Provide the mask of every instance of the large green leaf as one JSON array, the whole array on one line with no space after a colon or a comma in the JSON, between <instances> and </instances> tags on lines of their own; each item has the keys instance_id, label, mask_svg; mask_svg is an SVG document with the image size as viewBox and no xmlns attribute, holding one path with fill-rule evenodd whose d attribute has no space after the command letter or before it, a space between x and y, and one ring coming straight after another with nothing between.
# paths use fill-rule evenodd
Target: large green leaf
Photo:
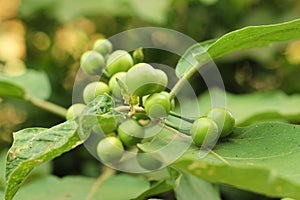
<instances>
[{"instance_id":1,"label":"large green leaf","mask_svg":"<svg viewBox=\"0 0 300 200\"><path fill-rule=\"evenodd\" d=\"M16 195L14 199L17 200L46 200L63 199L82 200L87 199L88 195L90 198L90 193L96 180L97 179L92 178L75 176L71 176L62 178L58 178L53 176L49 176L22 187ZM115 175L102 182L96 192L92 197L91 200L128 200L137 196L149 188L149 184L148 181L140 177L136 177L123 174Z\"/></svg>"},{"instance_id":2,"label":"large green leaf","mask_svg":"<svg viewBox=\"0 0 300 200\"><path fill-rule=\"evenodd\" d=\"M241 94L237 95L226 92L226 104L227 109L231 111L235 118L238 125L248 125L255 122L270 120L278 120L295 122L300 123L300 94L287 95L281 91L270 91L268 92L258 92L247 94ZM211 102L209 93L206 92L199 97L200 113L199 117L205 115L208 110L211 109ZM211 89L210 92L214 96L219 96L225 92L218 89ZM190 113L193 114L194 111L191 107Z\"/></svg>"},{"instance_id":3,"label":"large green leaf","mask_svg":"<svg viewBox=\"0 0 300 200\"><path fill-rule=\"evenodd\" d=\"M82 143L82 141L79 137L76 131L78 125L73 121L68 121L56 126L49 129L41 128L30 128L22 130L18 132L14 133L14 142L7 155L6 170L6 185L5 196L7 200L12 199L14 195L17 191L22 183L33 168L47 161L52 159L73 148Z\"/></svg>"},{"instance_id":4,"label":"large green leaf","mask_svg":"<svg viewBox=\"0 0 300 200\"><path fill-rule=\"evenodd\" d=\"M200 149L192 145L181 158L174 162L172 166L178 170L190 173L198 177L211 182L216 182L229 184L239 188L275 197L292 197L298 199L300 198L300 147L299 143L300 139L300 126L280 123L262 123L243 128L236 128L233 134L221 141L219 141L212 151L201 151L203 158L199 158ZM145 151L152 151L163 147L170 141L153 140L151 144L139 145ZM165 140L169 140L167 137Z\"/></svg>"},{"instance_id":5,"label":"large green leaf","mask_svg":"<svg viewBox=\"0 0 300 200\"><path fill-rule=\"evenodd\" d=\"M176 73L178 77L181 77L192 68L197 66L193 64L195 62L194 57L201 65L209 61L210 57L212 59L216 58L238 51L251 48L267 46L273 42L277 42L291 40L291 39L300 38L300 19L292 21L273 25L251 26L240 29L229 33L221 37L217 40L209 45L205 45L202 43L196 44L186 52L182 58L179 61L176 67ZM193 51L198 48L198 52ZM192 60L188 55L192 55Z\"/></svg>"},{"instance_id":6,"label":"large green leaf","mask_svg":"<svg viewBox=\"0 0 300 200\"><path fill-rule=\"evenodd\" d=\"M41 99L48 99L51 93L51 88L49 80L47 75L43 72L30 69L27 69L26 72L21 75L17 76L10 76L0 72L0 95L18 98L24 98L25 91L29 96ZM3 84L4 82L9 84L12 86L6 85L1 85L1 83ZM6 95L2 92L5 92L6 90Z\"/></svg>"}]
</instances>

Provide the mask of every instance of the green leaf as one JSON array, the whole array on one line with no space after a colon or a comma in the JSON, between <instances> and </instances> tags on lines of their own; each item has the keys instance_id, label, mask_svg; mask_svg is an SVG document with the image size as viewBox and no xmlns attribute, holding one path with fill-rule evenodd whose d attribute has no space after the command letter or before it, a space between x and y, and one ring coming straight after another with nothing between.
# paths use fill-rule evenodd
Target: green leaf
<instances>
[{"instance_id":1,"label":"green leaf","mask_svg":"<svg viewBox=\"0 0 300 200\"><path fill-rule=\"evenodd\" d=\"M59 178L54 176L49 176L31 183L21 188L14 198L14 200L46 200L63 199L82 200L87 199L95 183L96 179L92 178L77 176L68 176L63 178ZM128 200L135 197L149 188L149 182L143 178L139 177L122 174L118 174L111 177L102 182L96 192L90 200Z\"/></svg>"},{"instance_id":2,"label":"green leaf","mask_svg":"<svg viewBox=\"0 0 300 200\"><path fill-rule=\"evenodd\" d=\"M241 94L237 95L226 92L226 108L232 112L236 120L236 122L239 126L243 126L262 121L273 120L289 121L300 123L300 94L287 95L281 91L270 91L268 92L258 92L247 94ZM205 115L208 110L211 109L211 97L208 92L206 92L199 97L200 113L199 117ZM219 96L224 93L219 89L211 89L210 92L214 96ZM186 112L194 113L194 109L191 108L191 110ZM190 107L186 106L184 107L188 109Z\"/></svg>"},{"instance_id":3,"label":"green leaf","mask_svg":"<svg viewBox=\"0 0 300 200\"><path fill-rule=\"evenodd\" d=\"M8 200L12 199L22 183L28 175L33 168L66 152L74 148L83 142L79 137L76 131L78 125L73 121L71 120L66 122L48 129L42 128L30 128L19 131L14 134L14 141L12 146L9 151L7 156L6 169L6 178L7 182L6 186L5 195L6 199Z\"/></svg>"},{"instance_id":4,"label":"green leaf","mask_svg":"<svg viewBox=\"0 0 300 200\"><path fill-rule=\"evenodd\" d=\"M177 178L175 179L174 184L174 190L176 197L177 200L183 200L187 199L192 200L208 200L206 199L213 200L221 200L220 195L218 190L217 187L212 185L212 184L205 181L197 177L185 172L180 172Z\"/></svg>"},{"instance_id":5,"label":"green leaf","mask_svg":"<svg viewBox=\"0 0 300 200\"><path fill-rule=\"evenodd\" d=\"M289 22L271 25L253 26L246 27L229 33L223 36L208 46L203 45L203 43L196 44L186 52L184 56L180 59L176 67L176 73L178 77L182 77L188 71L196 65L187 65L181 60L186 60L189 62L193 63L195 58L201 63L198 67L208 61L209 61L208 56L203 56L207 54L212 58L210 59L214 59L234 52L251 48L267 46L273 42L287 41L293 39L300 38L300 19ZM192 49L202 49L201 52L195 53ZM194 58L188 59L190 53Z\"/></svg>"},{"instance_id":6,"label":"green leaf","mask_svg":"<svg viewBox=\"0 0 300 200\"><path fill-rule=\"evenodd\" d=\"M127 200L132 199L138 196L149 188L149 182L145 179L142 177L135 176L135 177L128 175L124 174L120 174L111 177L103 182L99 187L96 193L93 195L94 199L109 200Z\"/></svg>"},{"instance_id":7,"label":"green leaf","mask_svg":"<svg viewBox=\"0 0 300 200\"><path fill-rule=\"evenodd\" d=\"M30 69L27 69L25 73L21 75L17 76L10 76L0 72L0 96L6 93L2 94L2 90L7 92L6 96L18 98L24 98L24 94L27 93L29 96L41 99L46 99L50 97L51 93L51 88L49 80L47 75L43 72ZM8 86L2 85L4 86L3 88L1 84L3 82L10 83L11 85L12 86L6 85ZM8 92L12 89L14 89L14 91ZM12 96L13 93L16 96ZM15 89L13 88L11 87L15 87ZM16 91L19 90L19 92Z\"/></svg>"},{"instance_id":8,"label":"green leaf","mask_svg":"<svg viewBox=\"0 0 300 200\"><path fill-rule=\"evenodd\" d=\"M173 189L172 185L165 180L161 180L163 181L160 181L151 186L150 188L138 196L139 197L134 198L134 200L143 200L148 198L146 197L149 197L157 195L162 193L167 192Z\"/></svg>"},{"instance_id":9,"label":"green leaf","mask_svg":"<svg viewBox=\"0 0 300 200\"><path fill-rule=\"evenodd\" d=\"M300 126L280 123L265 123L253 125L245 128L236 128L230 137L220 142L203 158L199 158L199 148L191 146L184 156L173 164L172 166L179 170L190 173L198 177L211 182L225 183L239 188L274 197L282 197L286 196L300 199L300 181L299 177L300 171Z\"/></svg>"},{"instance_id":10,"label":"green leaf","mask_svg":"<svg viewBox=\"0 0 300 200\"><path fill-rule=\"evenodd\" d=\"M0 81L0 97L11 97L15 98L24 99L25 97L25 92L23 88L17 85L10 82L5 81L1 80Z\"/></svg>"}]
</instances>

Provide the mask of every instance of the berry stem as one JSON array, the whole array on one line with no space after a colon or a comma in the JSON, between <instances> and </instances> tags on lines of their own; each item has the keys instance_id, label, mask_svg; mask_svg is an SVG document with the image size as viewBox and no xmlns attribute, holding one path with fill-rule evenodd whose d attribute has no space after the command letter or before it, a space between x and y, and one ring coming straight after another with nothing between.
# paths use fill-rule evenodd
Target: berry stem
<instances>
[{"instance_id":1,"label":"berry stem","mask_svg":"<svg viewBox=\"0 0 300 200\"><path fill-rule=\"evenodd\" d=\"M177 113L173 111L170 111L169 113L170 115L183 120L187 122L192 123L194 122L194 120L186 117L184 117Z\"/></svg>"},{"instance_id":2,"label":"berry stem","mask_svg":"<svg viewBox=\"0 0 300 200\"><path fill-rule=\"evenodd\" d=\"M64 108L60 106L53 103L36 98L32 97L28 98L25 100L36 106L42 109L50 112L57 115L62 117L65 118L67 113L67 109Z\"/></svg>"}]
</instances>

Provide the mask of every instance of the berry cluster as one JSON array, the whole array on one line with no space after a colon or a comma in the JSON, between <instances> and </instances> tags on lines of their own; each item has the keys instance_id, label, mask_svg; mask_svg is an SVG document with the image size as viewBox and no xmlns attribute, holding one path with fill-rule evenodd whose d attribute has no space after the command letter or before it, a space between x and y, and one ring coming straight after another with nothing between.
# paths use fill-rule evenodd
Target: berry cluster
<instances>
[{"instance_id":1,"label":"berry cluster","mask_svg":"<svg viewBox=\"0 0 300 200\"><path fill-rule=\"evenodd\" d=\"M142 49L135 50L132 56L124 50L118 50L112 51L112 44L107 39L101 39L94 42L93 50L85 52L81 58L81 69L86 73L90 75L101 75L100 81L91 82L83 89L83 99L85 104L74 104L69 108L66 116L67 120L73 119L80 116L86 105L100 95L108 94L121 104L126 105L126 119L108 115L97 116L98 123L91 130L96 133L101 133L106 136L98 142L97 149L97 153L100 159L106 163L118 163L123 156L125 149L131 149L139 143L145 142L145 130L147 126L153 122L157 122L164 123L164 119L170 114L175 112L170 112L174 106L174 100L170 100L170 95L166 90L168 82L168 75L163 71L155 68L149 64L143 62L143 56ZM213 143L220 137L226 137L231 133L235 125L235 121L230 112L222 108L214 108L207 113L207 117L202 117L194 121L189 132L195 145L208 145ZM160 161L150 154L145 154L138 150L137 159L142 167L147 169L159 166Z\"/></svg>"}]
</instances>

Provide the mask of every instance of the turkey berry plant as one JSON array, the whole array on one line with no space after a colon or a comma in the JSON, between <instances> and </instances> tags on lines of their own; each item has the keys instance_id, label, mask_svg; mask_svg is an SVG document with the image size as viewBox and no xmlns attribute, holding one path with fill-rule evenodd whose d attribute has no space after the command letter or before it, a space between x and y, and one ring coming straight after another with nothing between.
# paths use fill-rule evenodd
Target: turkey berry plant
<instances>
[{"instance_id":1,"label":"turkey berry plant","mask_svg":"<svg viewBox=\"0 0 300 200\"><path fill-rule=\"evenodd\" d=\"M284 41L300 37L300 20L273 25L249 27L229 33L216 40L212 40L192 45L179 60L175 70L178 80L170 89L171 76L163 70L155 68L154 64L144 62L143 48L136 48L133 53L120 49L114 49L114 45L107 39L100 39L95 42L92 49L82 54L80 61L81 71L87 75L99 77L98 81L94 79L81 90L83 102L76 102L67 109L29 95L22 86L6 81L0 81L0 95L22 99L65 118L67 121L51 128L32 128L21 130L14 134L14 143L7 155L5 200L11 200L17 192L31 170L42 163L53 159L87 141L91 143L96 156L103 164L103 171L95 183L92 190L102 184L110 184L102 180L118 177L110 167L133 173L143 173L142 180L147 182L147 188L127 199L144 199L173 191L177 197L184 196L181 191L183 187L192 193L198 193L189 185L198 185L201 192L220 199L220 192L210 182L228 184L246 190L274 197L291 197L300 200L299 166L299 126L274 122L257 124L247 127L238 127L241 119L224 106L203 106L209 111L198 113L195 118L177 111L180 107L178 95L184 89L184 84L202 67L209 62L209 56L213 59L238 51L270 44L274 41ZM287 120L299 115L287 116L279 112ZM262 114L262 118L270 115L271 110ZM4 87L9 88L15 92L6 92ZM130 169L133 164L138 164L138 168ZM131 176L135 181L142 177ZM293 165L287 165L289 160L293 160ZM172 154L177 154L176 159L172 158ZM155 170L155 173L144 173ZM201 157L201 153L206 155Z\"/></svg>"}]
</instances>

